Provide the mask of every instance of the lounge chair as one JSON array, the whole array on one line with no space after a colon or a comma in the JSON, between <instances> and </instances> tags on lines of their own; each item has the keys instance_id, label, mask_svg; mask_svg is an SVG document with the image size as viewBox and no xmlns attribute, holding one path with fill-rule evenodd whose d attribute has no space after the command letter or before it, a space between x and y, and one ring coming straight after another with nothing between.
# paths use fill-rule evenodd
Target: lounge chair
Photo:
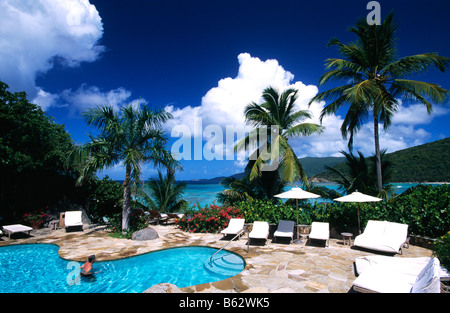
<instances>
[{"instance_id":1,"label":"lounge chair","mask_svg":"<svg viewBox=\"0 0 450 313\"><path fill-rule=\"evenodd\" d=\"M249 240L252 239L263 239L266 241L268 237L269 233L269 225L267 222L261 221L256 221L253 223L253 227L252 230L249 234Z\"/></svg>"},{"instance_id":2,"label":"lounge chair","mask_svg":"<svg viewBox=\"0 0 450 313\"><path fill-rule=\"evenodd\" d=\"M149 221L151 222L155 222L155 224L159 224L161 222L166 222L169 220L169 216L166 214L158 212L160 211L154 210L149 210Z\"/></svg>"},{"instance_id":3,"label":"lounge chair","mask_svg":"<svg viewBox=\"0 0 450 313\"><path fill-rule=\"evenodd\" d=\"M415 258L397 258L386 256L368 256L355 259L355 272L358 276L353 283L353 290L366 293L440 293L440 279L448 277L448 273L440 267L440 261L436 258L423 257Z\"/></svg>"},{"instance_id":4,"label":"lounge chair","mask_svg":"<svg viewBox=\"0 0 450 313\"><path fill-rule=\"evenodd\" d=\"M239 235L239 236L243 233L244 229L244 227L245 219L235 218L231 218L227 227L221 231L221 234L226 235L235 235L235 236Z\"/></svg>"},{"instance_id":5,"label":"lounge chair","mask_svg":"<svg viewBox=\"0 0 450 313\"><path fill-rule=\"evenodd\" d=\"M9 225L3 226L3 231L4 231L8 234L8 238L10 239L12 234L22 232L28 232L28 236L30 233L30 232L33 228L31 227L19 224L12 224L14 225Z\"/></svg>"},{"instance_id":6,"label":"lounge chair","mask_svg":"<svg viewBox=\"0 0 450 313\"><path fill-rule=\"evenodd\" d=\"M369 220L363 233L355 237L354 246L383 252L394 253L402 253L402 248L407 239L408 228L408 224L403 224L385 221L381 221Z\"/></svg>"},{"instance_id":7,"label":"lounge chair","mask_svg":"<svg viewBox=\"0 0 450 313\"><path fill-rule=\"evenodd\" d=\"M64 223L65 226L66 232L68 228L78 227L82 227L80 228L83 229L82 216L82 211L67 211L65 212Z\"/></svg>"},{"instance_id":8,"label":"lounge chair","mask_svg":"<svg viewBox=\"0 0 450 313\"><path fill-rule=\"evenodd\" d=\"M309 235L309 239L318 240L324 240L327 247L329 244L330 232L329 227L329 223L323 222L312 222L311 226L311 230Z\"/></svg>"},{"instance_id":9,"label":"lounge chair","mask_svg":"<svg viewBox=\"0 0 450 313\"><path fill-rule=\"evenodd\" d=\"M175 220L183 217L184 215L185 214L175 213L167 213L168 218L169 220L171 219L175 219Z\"/></svg>"},{"instance_id":10,"label":"lounge chair","mask_svg":"<svg viewBox=\"0 0 450 313\"><path fill-rule=\"evenodd\" d=\"M290 241L292 244L293 239L294 231L293 232L295 224L294 221L292 221L280 220L278 224L277 230L275 231L274 235L273 235L275 239L278 237L290 238L292 240Z\"/></svg>"}]
</instances>

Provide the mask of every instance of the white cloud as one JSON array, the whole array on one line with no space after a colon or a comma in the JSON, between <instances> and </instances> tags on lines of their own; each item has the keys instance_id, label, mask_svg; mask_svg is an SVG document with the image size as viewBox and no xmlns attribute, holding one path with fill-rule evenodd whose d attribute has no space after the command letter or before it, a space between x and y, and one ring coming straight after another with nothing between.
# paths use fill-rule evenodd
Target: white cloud
<instances>
[{"instance_id":1,"label":"white cloud","mask_svg":"<svg viewBox=\"0 0 450 313\"><path fill-rule=\"evenodd\" d=\"M413 104L406 107L402 105L400 100L400 104L398 110L393 119L392 124L400 124L413 125L428 124L432 121L434 117L445 115L450 113L450 109L440 106L434 106L432 114L428 114L425 106L421 104Z\"/></svg>"},{"instance_id":2,"label":"white cloud","mask_svg":"<svg viewBox=\"0 0 450 313\"><path fill-rule=\"evenodd\" d=\"M91 62L97 60L100 54L105 49L97 43L103 34L103 28L100 16L95 7L86 0L4 0L0 1L0 69L1 67L0 79L8 84L13 91L25 91L45 109L52 104L51 95L34 84L37 76L45 73L53 67L55 62L59 62L65 66L73 67L78 65L82 62Z\"/></svg>"},{"instance_id":3,"label":"white cloud","mask_svg":"<svg viewBox=\"0 0 450 313\"><path fill-rule=\"evenodd\" d=\"M68 106L71 113L77 112L81 112L89 108L101 105L107 105L112 106L115 110L119 110L121 106L131 104L136 106L139 102L144 105L147 101L138 99L130 100L131 92L121 87L107 91L103 91L95 86L82 85L77 90L73 91L70 89L64 90L58 97L61 106Z\"/></svg>"},{"instance_id":4,"label":"white cloud","mask_svg":"<svg viewBox=\"0 0 450 313\"><path fill-rule=\"evenodd\" d=\"M281 91L290 88L298 89L298 99L296 103L296 110L309 110L312 115L312 119L305 122L320 123L319 119L322 109L326 106L325 102L314 102L308 108L308 101L318 93L317 85L306 85L300 81L294 81L294 75L282 67L277 60L269 60L263 61L247 53L243 53L238 56L239 68L236 78L227 77L219 81L217 86L209 90L202 99L200 106L189 106L182 109L167 105L166 109L173 114L174 118L166 124L166 130L170 133L172 128L177 125L183 125L196 137L202 137L201 131L208 125L220 125L225 135L225 127L229 125L240 131L249 131L252 127L245 124L244 111L245 106L253 101L260 102L262 91L271 85ZM394 117L392 126L385 132L380 124L380 144L382 149L387 147L388 153L425 143L430 138L431 134L422 128L417 128L417 125L429 124L435 116L448 114L450 110L436 106L432 115L427 115L424 107L420 105L403 106L400 102L398 111ZM315 134L307 137L291 138L289 142L299 157L309 157L342 156L339 151L348 151L347 140L342 139L340 128L344 118L339 115L330 115L323 118L322 125L326 128L322 134ZM366 155L373 155L374 148L373 122L369 120L361 129L354 139L354 149L362 152ZM242 168L247 164L235 156L234 166ZM194 120L201 120L203 128L194 128ZM223 151L230 151L236 142L231 145L223 146ZM203 141L207 140L203 135Z\"/></svg>"},{"instance_id":5,"label":"white cloud","mask_svg":"<svg viewBox=\"0 0 450 313\"><path fill-rule=\"evenodd\" d=\"M220 80L217 86L209 90L202 99L200 106L180 108L175 108L167 105L166 109L175 117L166 124L166 128L170 133L173 127L179 125L183 125L190 130L191 134L196 137L202 137L201 130L210 125L217 125L222 128L224 134L227 125L233 127L236 133L241 133L248 132L253 127L245 124L244 110L245 106L254 101L259 102L264 89L271 86L281 91L289 87L295 88L299 90L297 103L297 109L307 109L307 103L318 91L317 87L312 85L307 86L300 82L296 82L291 85L294 75L284 69L275 59L263 61L246 53L241 53L238 57L239 66L238 75L234 78L228 77ZM203 128L194 127L194 121L201 121ZM230 151L236 142L223 149L223 151ZM318 111L320 114L320 109L313 105L310 110ZM242 164L241 161L236 164Z\"/></svg>"}]
</instances>

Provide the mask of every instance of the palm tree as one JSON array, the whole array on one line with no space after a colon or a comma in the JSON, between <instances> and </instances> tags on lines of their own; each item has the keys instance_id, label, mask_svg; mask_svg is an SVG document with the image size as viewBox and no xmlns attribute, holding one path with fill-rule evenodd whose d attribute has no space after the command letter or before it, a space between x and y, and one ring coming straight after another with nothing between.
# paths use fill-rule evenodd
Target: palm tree
<instances>
[{"instance_id":1,"label":"palm tree","mask_svg":"<svg viewBox=\"0 0 450 313\"><path fill-rule=\"evenodd\" d=\"M262 94L263 102L260 104L253 102L246 106L245 111L246 122L251 124L256 128L256 132L247 136L236 145L235 151L240 151L245 149L252 140L252 136L256 136L261 129L266 126L269 136L263 137L257 135L256 150L253 154L249 163L249 167L251 167L249 178L253 180L258 177L262 177L267 176L270 181L272 186L267 193L269 197L273 196L277 190L278 178L283 182L291 182L300 178L308 186L308 181L303 168L292 148L288 143L288 139L297 136L307 136L315 133L319 133L323 130L322 126L311 123L301 123L305 120L311 117L310 113L304 110L294 111L294 105L297 98L298 90L292 89L288 89L280 94L277 90L272 87L267 87ZM264 150L270 155L278 154L274 156L279 159L279 165L276 170L270 171L262 171L262 166L268 163ZM272 145L277 149L271 150ZM277 128L278 132L272 132Z\"/></svg>"},{"instance_id":2,"label":"palm tree","mask_svg":"<svg viewBox=\"0 0 450 313\"><path fill-rule=\"evenodd\" d=\"M100 133L97 137L89 136L92 141L78 147L72 152L71 159L79 167L79 177L76 184L82 184L84 180L92 175L95 171L117 165L122 161L125 168L125 172L122 215L122 230L128 229L129 221L129 215L131 211L131 187L140 184L141 170L143 163L152 162L158 167L170 163L167 159L170 155L165 148L167 140L161 128L161 124L171 118L170 114L164 111L154 111L146 105L136 109L131 106L121 108L119 112L115 112L111 106L100 106L83 111L83 116L87 124L99 129Z\"/></svg>"},{"instance_id":3,"label":"palm tree","mask_svg":"<svg viewBox=\"0 0 450 313\"><path fill-rule=\"evenodd\" d=\"M326 166L327 171L333 174L337 178L331 178L331 180L339 184L341 189L345 190L347 194L357 191L374 196L378 196L386 199L388 193L391 193L391 187L388 183L383 186L383 193L379 192L377 187L376 162L376 157L374 156L367 158L359 151L357 151L359 157L341 150L341 154L345 156L346 160L343 166L333 167ZM382 174L386 180L390 178L391 170L391 162L385 157L386 149L381 152Z\"/></svg>"},{"instance_id":4,"label":"palm tree","mask_svg":"<svg viewBox=\"0 0 450 313\"><path fill-rule=\"evenodd\" d=\"M341 132L344 139L349 135L348 147L352 150L354 136L361 128L371 112L373 116L376 163L377 169L377 183L378 191L381 192L383 187L379 141L379 122L383 123L385 131L391 124L392 118L398 108L400 98L405 103L409 102L419 103L426 106L429 115L432 111L433 104L443 104L449 92L439 85L410 79L411 76L427 71L432 65L443 72L448 68L450 59L434 53L426 53L409 56L398 59L397 54L395 32L397 28L394 22L393 12L386 17L381 25L368 25L363 18L348 30L358 36L357 41L346 44L341 43L338 39L332 39L328 45L337 47L343 58L331 58L326 60L326 72L320 79L320 86L331 80L345 80L345 84L318 94L310 101L334 100L323 109L320 120L327 115L334 114L345 104L350 104L341 128Z\"/></svg>"},{"instance_id":5,"label":"palm tree","mask_svg":"<svg viewBox=\"0 0 450 313\"><path fill-rule=\"evenodd\" d=\"M168 173L164 178L160 171L158 171L158 179L150 179L145 185L146 188L141 189L137 201L144 205L145 207L162 212L176 212L181 210L188 205L188 202L182 199L183 193L187 183L182 182L176 183L173 173ZM148 189L149 193L146 193Z\"/></svg>"}]
</instances>

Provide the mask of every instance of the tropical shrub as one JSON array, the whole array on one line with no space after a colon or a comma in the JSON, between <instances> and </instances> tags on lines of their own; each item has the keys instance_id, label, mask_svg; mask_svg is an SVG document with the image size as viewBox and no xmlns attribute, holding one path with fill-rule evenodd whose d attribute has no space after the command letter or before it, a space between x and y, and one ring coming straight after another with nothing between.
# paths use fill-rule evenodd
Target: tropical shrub
<instances>
[{"instance_id":1,"label":"tropical shrub","mask_svg":"<svg viewBox=\"0 0 450 313\"><path fill-rule=\"evenodd\" d=\"M90 190L89 196L89 200L87 208L87 212L91 221L101 223L104 216L111 217L116 213L120 213L122 209L123 189L122 184L106 176L102 179L95 178L91 180L89 187L85 186Z\"/></svg>"},{"instance_id":2,"label":"tropical shrub","mask_svg":"<svg viewBox=\"0 0 450 313\"><path fill-rule=\"evenodd\" d=\"M437 186L429 185L419 185L410 188L387 204L386 212L391 219L408 224L410 233L418 235L436 238L445 234L450 230L450 185L441 185Z\"/></svg>"},{"instance_id":3,"label":"tropical shrub","mask_svg":"<svg viewBox=\"0 0 450 313\"><path fill-rule=\"evenodd\" d=\"M136 211L130 214L129 224L129 228L126 230L122 230L122 217L121 213L117 213L112 215L112 216L109 220L109 224L110 236L118 238L125 238L130 239L133 233L137 231L145 228L148 226L147 221L147 216L140 214L136 214Z\"/></svg>"},{"instance_id":4,"label":"tropical shrub","mask_svg":"<svg viewBox=\"0 0 450 313\"><path fill-rule=\"evenodd\" d=\"M385 220L393 222L408 224L408 232L411 234L436 238L446 233L450 228L450 185L435 186L429 185L418 185L410 188L402 194L388 201L384 201L375 203L360 203L359 208L361 228L364 228L368 220ZM324 204L316 204L310 212L312 220L320 220L329 222L331 226L341 226L351 228L356 228L358 223L357 214L357 203L335 203L327 204L324 208Z\"/></svg>"},{"instance_id":5,"label":"tropical shrub","mask_svg":"<svg viewBox=\"0 0 450 313\"><path fill-rule=\"evenodd\" d=\"M448 270L450 270L450 231L448 231L445 235L441 236L438 240L434 242L433 248L434 254L439 260L442 266L446 268Z\"/></svg>"},{"instance_id":6,"label":"tropical shrub","mask_svg":"<svg viewBox=\"0 0 450 313\"><path fill-rule=\"evenodd\" d=\"M203 208L199 207L198 210L192 210L184 215L184 217L176 220L178 227L184 231L200 233L215 233L220 231L227 227L230 219L233 218L242 218L243 216L241 212L238 208L227 206L210 205L209 207L205 207Z\"/></svg>"},{"instance_id":7,"label":"tropical shrub","mask_svg":"<svg viewBox=\"0 0 450 313\"><path fill-rule=\"evenodd\" d=\"M254 200L252 201L243 201L237 204L243 215L247 223L252 223L255 221L265 221L271 223L277 224L281 220L288 220L297 221L297 210L295 205L290 204L287 202L283 203L282 201L274 202L267 200ZM299 204L298 216L299 220L299 224L310 224L311 220L309 214L305 214L301 207L303 207Z\"/></svg>"},{"instance_id":8,"label":"tropical shrub","mask_svg":"<svg viewBox=\"0 0 450 313\"><path fill-rule=\"evenodd\" d=\"M45 223L49 221L49 215L45 213L40 211L35 211L37 212L26 213L23 215L23 219L25 223L34 227L39 228Z\"/></svg>"}]
</instances>

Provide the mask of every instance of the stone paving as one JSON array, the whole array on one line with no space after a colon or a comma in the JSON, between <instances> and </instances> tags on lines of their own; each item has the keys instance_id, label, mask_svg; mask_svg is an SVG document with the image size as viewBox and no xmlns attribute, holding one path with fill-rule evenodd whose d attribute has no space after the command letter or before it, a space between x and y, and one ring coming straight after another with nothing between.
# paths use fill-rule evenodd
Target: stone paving
<instances>
[{"instance_id":1,"label":"stone paving","mask_svg":"<svg viewBox=\"0 0 450 313\"><path fill-rule=\"evenodd\" d=\"M290 244L286 242L275 242L270 239L265 244L251 242L247 253L247 236L243 236L238 240L231 242L225 249L238 253L246 260L246 267L241 273L231 278L216 282L182 288L184 292L195 293L247 292L256 293L260 292L293 293L344 293L351 292L352 283L355 278L353 267L353 262L356 257L374 254L374 252L359 249L343 244L342 239L330 239L329 246L304 241L300 244ZM0 238L0 245L32 243L51 243L59 245L59 255L66 260L85 261L89 255L95 254L98 261L109 260L137 255L149 252L168 248L193 245L220 248L229 242L229 238L225 238L220 234L194 234L184 232L172 225L160 225L152 226L158 233L160 238L149 241L135 241L110 237L103 226L85 225L84 231L67 232L63 229L55 230L45 229L33 230L30 236L14 235L11 240L4 236ZM394 257L412 257L431 256L433 251L410 244L409 248L404 248L402 254Z\"/></svg>"}]
</instances>

